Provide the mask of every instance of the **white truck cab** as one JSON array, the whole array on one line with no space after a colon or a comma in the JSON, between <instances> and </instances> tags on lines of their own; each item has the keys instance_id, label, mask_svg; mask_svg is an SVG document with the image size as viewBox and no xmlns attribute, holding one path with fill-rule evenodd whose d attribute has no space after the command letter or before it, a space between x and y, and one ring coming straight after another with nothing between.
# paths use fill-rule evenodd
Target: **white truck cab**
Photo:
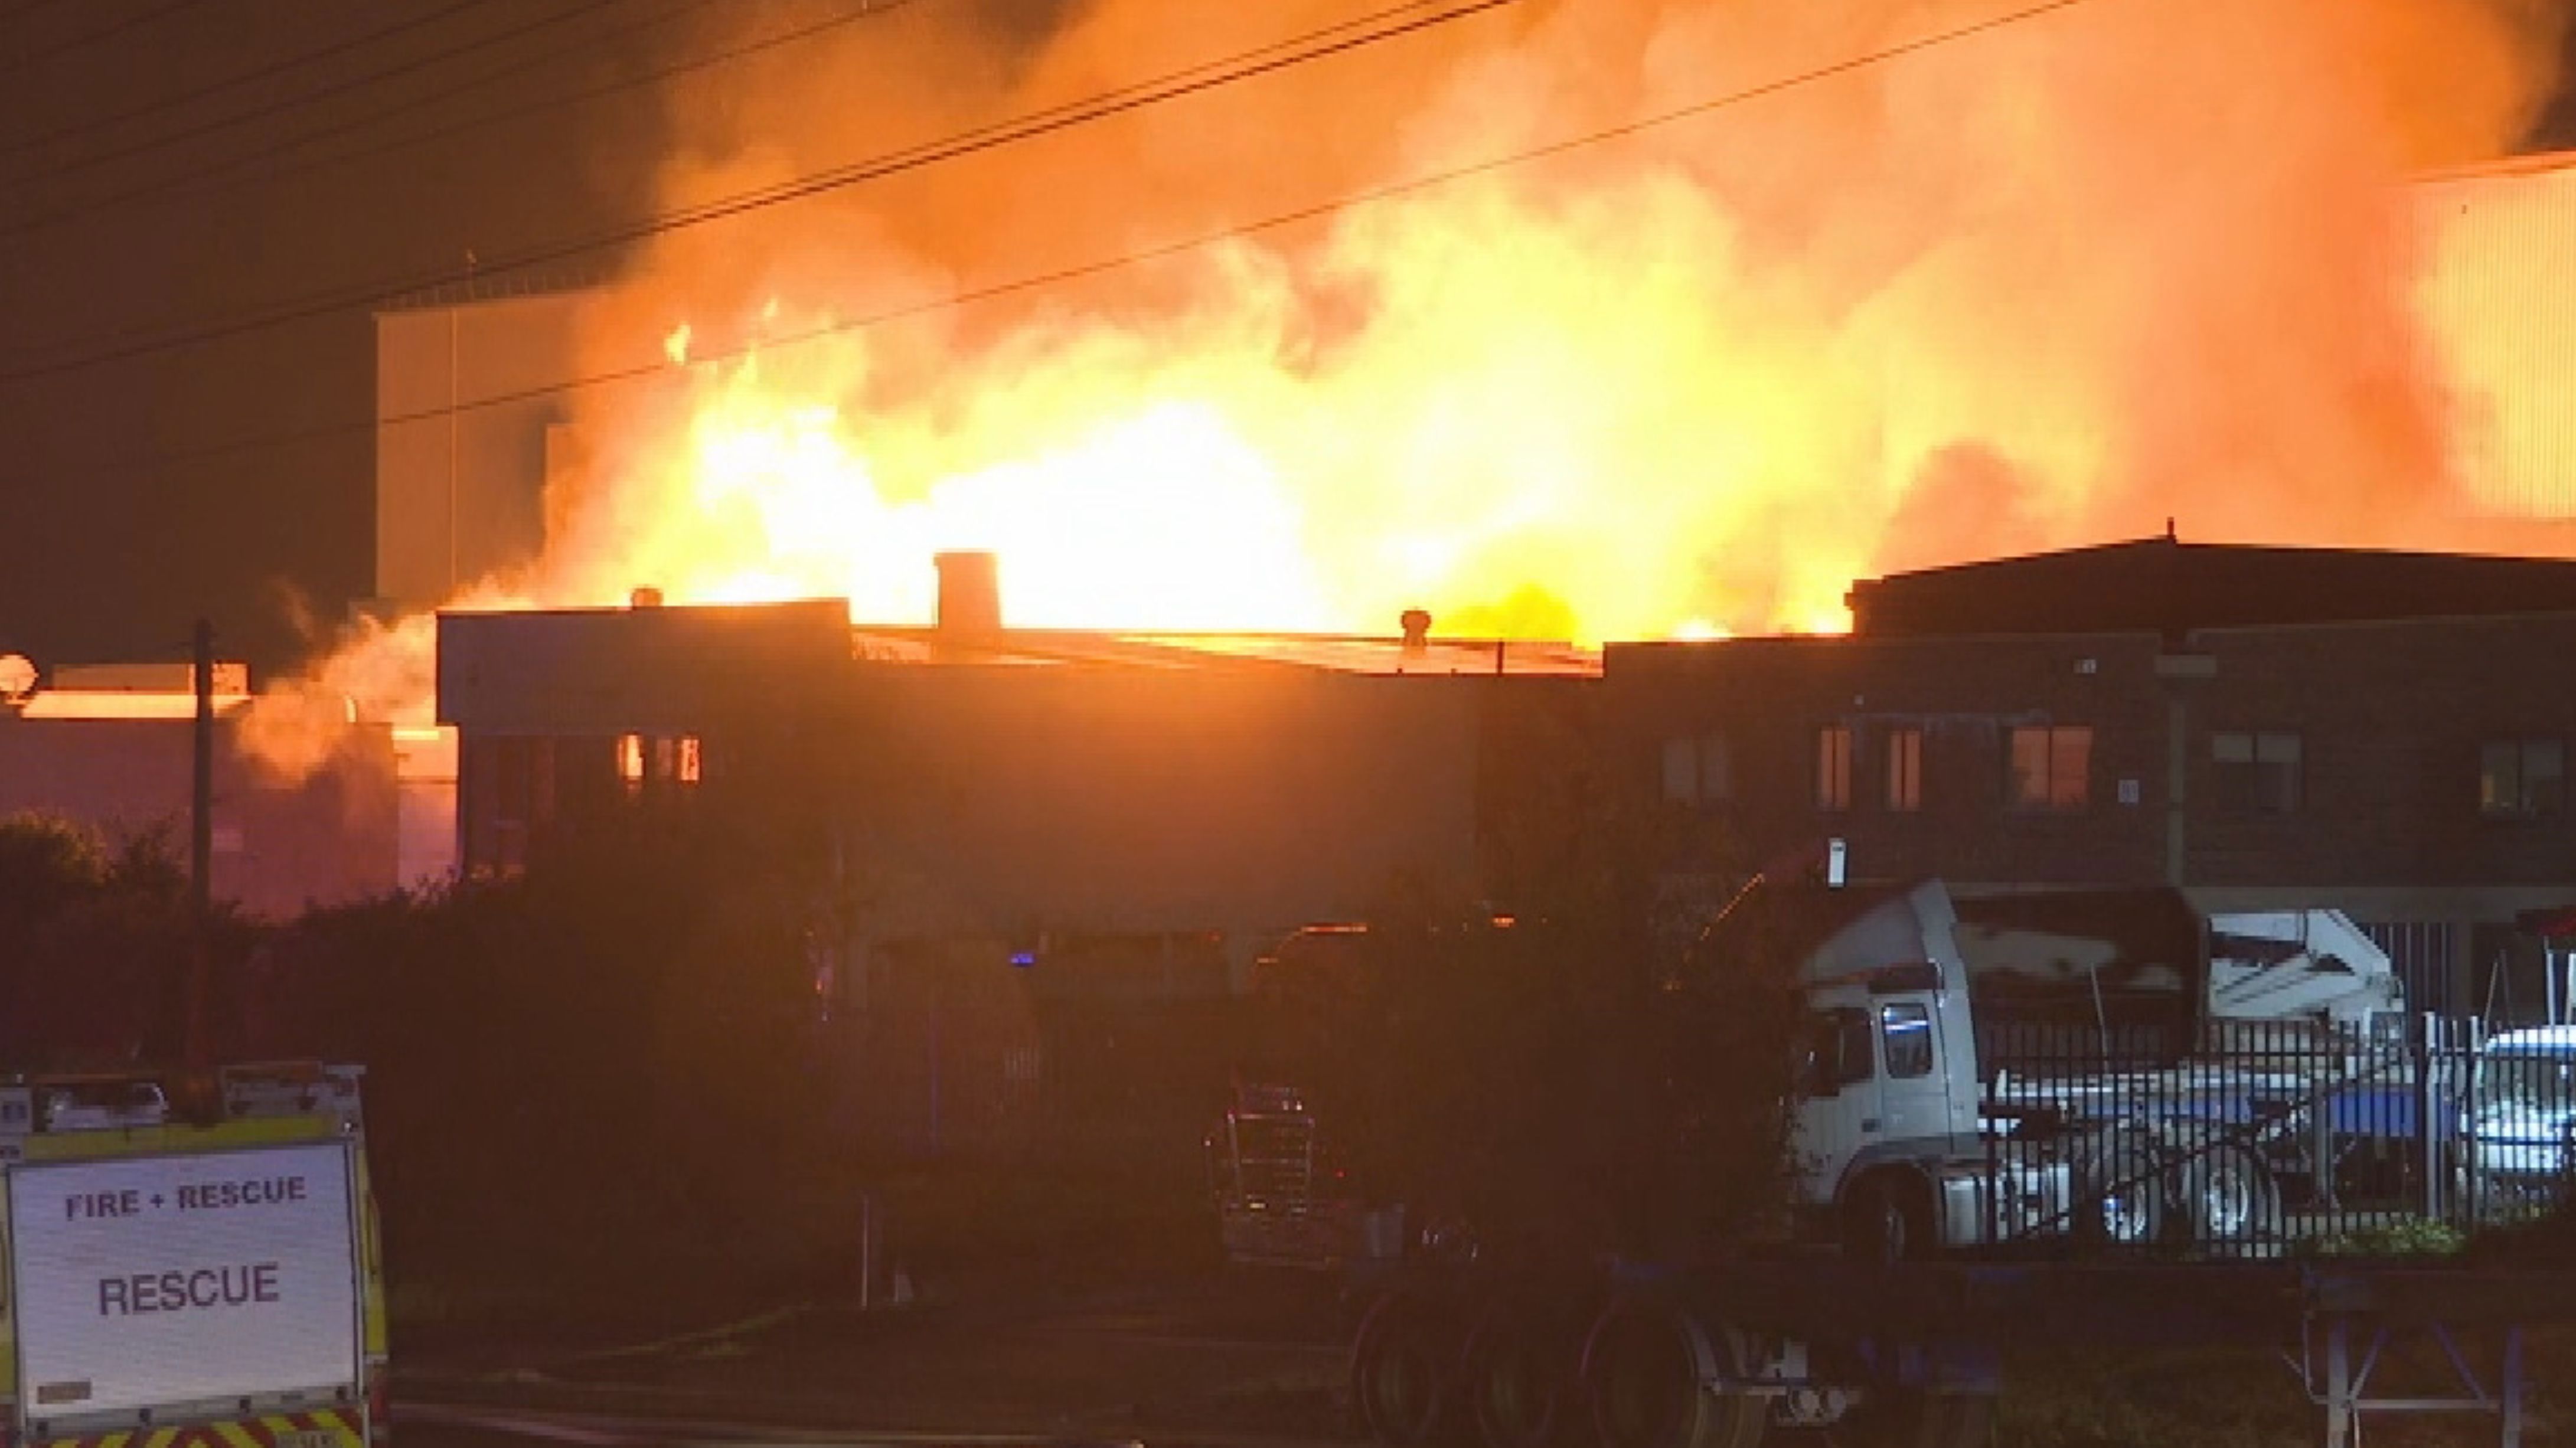
<instances>
[{"instance_id":1,"label":"white truck cab","mask_svg":"<svg viewBox=\"0 0 2576 1448\"><path fill-rule=\"evenodd\" d=\"M1834 893L1849 914L1826 925L1800 967L1810 1032L1801 1061L1801 1094L1791 1117L1799 1202L1812 1220L1828 1222L1849 1250L1881 1261L2019 1236L2065 1216L2070 1192L2066 1167L2000 1152L1981 1126L1980 1087L1973 1026L1948 894L1936 881L1896 891Z\"/></svg>"}]
</instances>

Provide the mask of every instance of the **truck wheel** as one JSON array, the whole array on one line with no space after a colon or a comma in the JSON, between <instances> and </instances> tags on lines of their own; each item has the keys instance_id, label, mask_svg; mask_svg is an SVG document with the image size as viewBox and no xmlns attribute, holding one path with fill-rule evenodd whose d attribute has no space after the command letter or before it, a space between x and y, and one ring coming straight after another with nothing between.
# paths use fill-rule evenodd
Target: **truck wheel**
<instances>
[{"instance_id":1,"label":"truck wheel","mask_svg":"<svg viewBox=\"0 0 2576 1448\"><path fill-rule=\"evenodd\" d=\"M1458 1426L1454 1409L1460 1336L1451 1313L1422 1293L1401 1290L1384 1297L1365 1315L1357 1335L1352 1366L1353 1400L1361 1428L1370 1439L1386 1448L1422 1448L1449 1440Z\"/></svg>"},{"instance_id":2,"label":"truck wheel","mask_svg":"<svg viewBox=\"0 0 2576 1448\"><path fill-rule=\"evenodd\" d=\"M1931 1245L1927 1210L1922 1205L1924 1195L1905 1179L1884 1173L1862 1179L1848 1192L1841 1211L1842 1247L1846 1260L1877 1265L1891 1265L1927 1254Z\"/></svg>"},{"instance_id":3,"label":"truck wheel","mask_svg":"<svg viewBox=\"0 0 2576 1448\"><path fill-rule=\"evenodd\" d=\"M1472 1332L1465 1353L1464 1392L1470 1421L1483 1448L1550 1448L1565 1441L1581 1397L1576 1358L1579 1347L1543 1309L1527 1304L1501 1303L1490 1308Z\"/></svg>"},{"instance_id":4,"label":"truck wheel","mask_svg":"<svg viewBox=\"0 0 2576 1448\"><path fill-rule=\"evenodd\" d=\"M1581 1374L1601 1448L1759 1448L1769 1418L1769 1398L1723 1388L1746 1377L1751 1353L1743 1335L1730 1328L1709 1325L1678 1303L1641 1296L1613 1304L1594 1325L1583 1349Z\"/></svg>"},{"instance_id":5,"label":"truck wheel","mask_svg":"<svg viewBox=\"0 0 2576 1448\"><path fill-rule=\"evenodd\" d=\"M2092 1139L2080 1164L2080 1180L2073 1227L2080 1242L2123 1249L2150 1246L2164 1239L2170 1217L2166 1173L2146 1145L2128 1134Z\"/></svg>"},{"instance_id":6,"label":"truck wheel","mask_svg":"<svg viewBox=\"0 0 2576 1448\"><path fill-rule=\"evenodd\" d=\"M2185 1201L2195 1244L2218 1255L2263 1256L2278 1254L2284 1232L2279 1184L2255 1154L2237 1146L2222 1144L2196 1156L2184 1164Z\"/></svg>"}]
</instances>

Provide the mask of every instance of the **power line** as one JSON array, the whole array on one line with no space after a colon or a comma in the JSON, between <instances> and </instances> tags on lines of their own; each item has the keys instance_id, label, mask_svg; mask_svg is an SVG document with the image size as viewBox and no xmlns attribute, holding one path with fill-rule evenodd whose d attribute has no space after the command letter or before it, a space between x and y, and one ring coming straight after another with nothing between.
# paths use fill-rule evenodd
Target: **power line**
<instances>
[{"instance_id":1,"label":"power line","mask_svg":"<svg viewBox=\"0 0 2576 1448\"><path fill-rule=\"evenodd\" d=\"M0 238L26 235L137 201L221 194L246 181L269 182L337 164L400 151L543 112L584 103L753 56L916 4L921 0L863 0L856 10L749 42L560 95L550 96L408 135L274 165L286 153L368 128L395 117L455 98L456 91L415 98L362 117L297 136L212 170L159 180L0 228ZM726 0L691 0L605 37L591 37L476 76L459 89L481 87L550 65L568 53L666 24L721 4Z\"/></svg>"},{"instance_id":2,"label":"power line","mask_svg":"<svg viewBox=\"0 0 2576 1448\"><path fill-rule=\"evenodd\" d=\"M2089 0L2044 0L2034 5L1625 122L1452 167L1423 172L1390 183L1158 245L836 321L691 358L689 368L730 361L1102 275L1187 254L1624 139L2083 5ZM128 468L187 462L365 432L387 426L435 420L597 388L672 376L676 369L666 360L589 373L557 382L355 423L330 424L164 455Z\"/></svg>"},{"instance_id":3,"label":"power line","mask_svg":"<svg viewBox=\"0 0 2576 1448\"><path fill-rule=\"evenodd\" d=\"M34 69L42 63L203 4L208 0L171 0L160 7L136 12L121 20L94 31L65 40L49 48L21 57L7 66L0 66L0 75L12 75Z\"/></svg>"},{"instance_id":4,"label":"power line","mask_svg":"<svg viewBox=\"0 0 2576 1448\"><path fill-rule=\"evenodd\" d=\"M118 127L130 121L184 107L206 98L232 91L442 20L480 5L487 0L457 0L439 10L341 40L224 79L106 116L11 141L0 149L0 155L13 155L42 148L66 140ZM75 170L97 163L98 158L89 158L56 170ZM129 152L109 153L111 157Z\"/></svg>"},{"instance_id":5,"label":"power line","mask_svg":"<svg viewBox=\"0 0 2576 1448\"><path fill-rule=\"evenodd\" d=\"M180 334L160 336L0 372L0 385L65 373L383 302L437 287L525 270L740 215L1030 139L1303 64L1511 5L1519 0L1464 0L1425 16L1383 25L1376 23L1433 5L1439 0L1411 0L1385 10L1231 57L891 154L693 207L650 217L587 237L388 284L370 284L279 306ZM1368 26L1377 27L1319 43L1319 38Z\"/></svg>"},{"instance_id":6,"label":"power line","mask_svg":"<svg viewBox=\"0 0 2576 1448\"><path fill-rule=\"evenodd\" d=\"M190 142L410 74L543 30L558 26L620 4L623 0L591 0L467 43L358 76L197 126L190 130L88 156L54 169L56 175L91 169L121 159ZM485 1L462 0L440 14L451 13Z\"/></svg>"}]
</instances>

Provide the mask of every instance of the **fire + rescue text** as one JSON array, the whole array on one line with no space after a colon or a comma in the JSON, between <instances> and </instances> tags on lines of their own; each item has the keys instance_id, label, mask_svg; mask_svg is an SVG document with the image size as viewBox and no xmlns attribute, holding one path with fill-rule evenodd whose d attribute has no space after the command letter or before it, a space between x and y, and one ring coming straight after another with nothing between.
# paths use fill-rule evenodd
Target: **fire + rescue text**
<instances>
[{"instance_id":1,"label":"fire + rescue text","mask_svg":"<svg viewBox=\"0 0 2576 1448\"><path fill-rule=\"evenodd\" d=\"M307 1201L307 1182L301 1175L179 1185L175 1190L175 1206L182 1211L213 1210L250 1206L279 1205ZM170 1198L157 1191L147 1198L140 1190L132 1189L77 1193L64 1198L64 1220L132 1217L170 1204Z\"/></svg>"}]
</instances>

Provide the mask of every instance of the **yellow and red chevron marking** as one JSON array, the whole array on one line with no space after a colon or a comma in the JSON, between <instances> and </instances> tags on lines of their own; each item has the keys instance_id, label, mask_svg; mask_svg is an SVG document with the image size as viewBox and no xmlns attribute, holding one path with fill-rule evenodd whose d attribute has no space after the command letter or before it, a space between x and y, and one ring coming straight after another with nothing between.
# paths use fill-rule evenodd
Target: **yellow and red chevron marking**
<instances>
[{"instance_id":1,"label":"yellow and red chevron marking","mask_svg":"<svg viewBox=\"0 0 2576 1448\"><path fill-rule=\"evenodd\" d=\"M116 1432L79 1437L40 1440L29 1448L327 1448L365 1448L355 1411L328 1409L311 1412L271 1414L247 1419Z\"/></svg>"}]
</instances>

